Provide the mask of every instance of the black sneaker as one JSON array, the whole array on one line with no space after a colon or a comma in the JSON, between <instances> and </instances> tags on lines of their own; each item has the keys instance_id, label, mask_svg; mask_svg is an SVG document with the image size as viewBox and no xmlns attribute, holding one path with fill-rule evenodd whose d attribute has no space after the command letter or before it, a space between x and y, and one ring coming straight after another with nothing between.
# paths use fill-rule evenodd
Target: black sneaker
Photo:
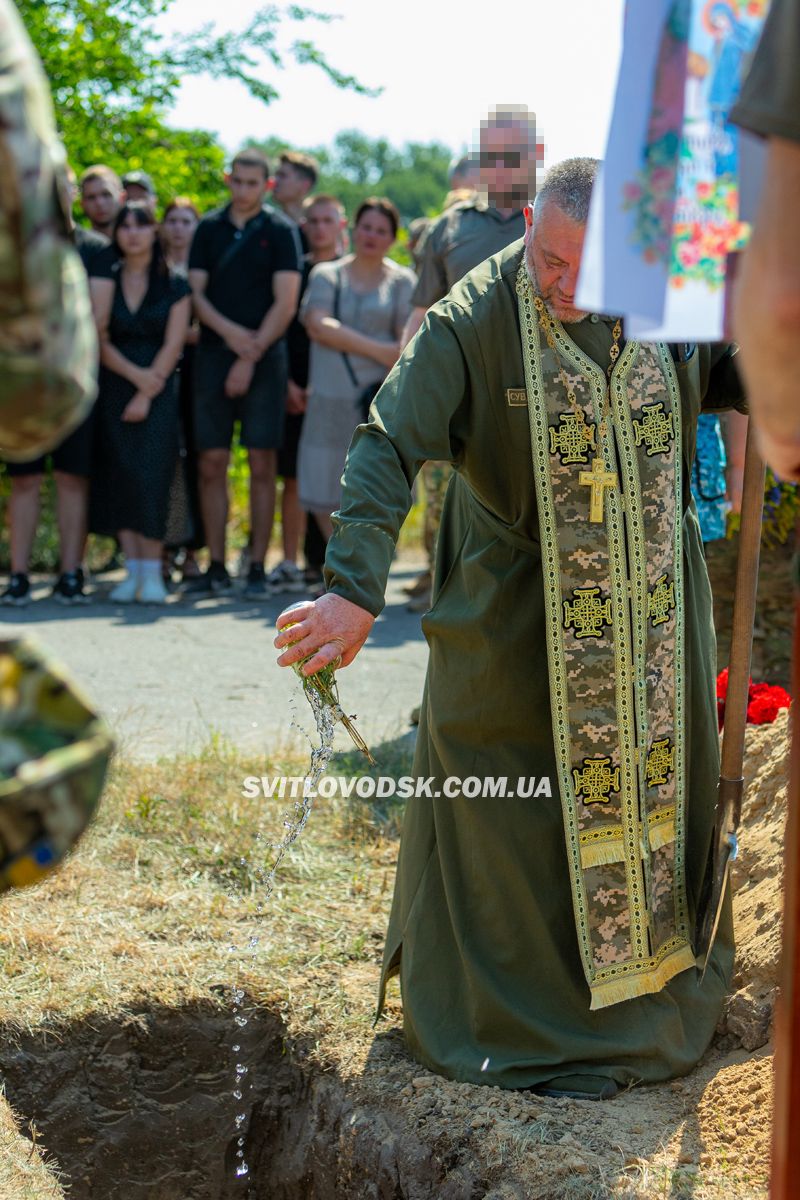
<instances>
[{"instance_id":1,"label":"black sneaker","mask_svg":"<svg viewBox=\"0 0 800 1200\"><path fill-rule=\"evenodd\" d=\"M181 589L182 593L186 595L199 595L220 594L231 590L232 582L229 573L221 562L212 561L207 571L197 577L186 582Z\"/></svg>"},{"instance_id":2,"label":"black sneaker","mask_svg":"<svg viewBox=\"0 0 800 1200\"><path fill-rule=\"evenodd\" d=\"M301 593L307 591L307 585L302 571L291 560L285 560L272 570L267 578L268 588L272 594L289 593Z\"/></svg>"},{"instance_id":3,"label":"black sneaker","mask_svg":"<svg viewBox=\"0 0 800 1200\"><path fill-rule=\"evenodd\" d=\"M26 606L30 601L30 583L27 573L13 573L10 577L8 584L0 596L0 600L4 605L20 607Z\"/></svg>"},{"instance_id":4,"label":"black sneaker","mask_svg":"<svg viewBox=\"0 0 800 1200\"><path fill-rule=\"evenodd\" d=\"M83 590L84 581L82 569L74 571L62 573L52 591L52 596L60 603L66 605L77 605L89 603L89 598Z\"/></svg>"},{"instance_id":5,"label":"black sneaker","mask_svg":"<svg viewBox=\"0 0 800 1200\"><path fill-rule=\"evenodd\" d=\"M248 572L243 594L246 599L264 599L270 592L263 565L255 563L251 563Z\"/></svg>"}]
</instances>

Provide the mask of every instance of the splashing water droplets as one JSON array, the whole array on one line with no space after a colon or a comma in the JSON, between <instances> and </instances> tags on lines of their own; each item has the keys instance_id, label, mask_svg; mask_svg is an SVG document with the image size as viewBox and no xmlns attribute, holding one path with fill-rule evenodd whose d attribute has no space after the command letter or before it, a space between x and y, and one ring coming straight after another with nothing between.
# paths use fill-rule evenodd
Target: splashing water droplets
<instances>
[{"instance_id":1,"label":"splashing water droplets","mask_svg":"<svg viewBox=\"0 0 800 1200\"><path fill-rule=\"evenodd\" d=\"M244 857L238 859L243 875L257 881L261 894L255 907L256 915L261 918L274 891L276 873L290 846L295 843L305 827L311 812L318 782L326 770L333 752L334 733L337 721L342 719L341 710L327 702L314 687L303 687L312 710L320 743L317 747L307 738L311 748L309 769L303 782L302 800L296 798L292 811L282 815L283 838L277 843L269 843L259 831L254 839L263 844L263 848L275 854L268 870ZM248 1176L251 1170L244 1158L245 1135L248 1117L246 1111L236 1113L234 1122L237 1140L235 1175L238 1179ZM230 988L231 1008L237 1029L245 1029L249 1019L242 1014L245 998L244 988L235 983ZM228 951L256 959L261 939L256 935L250 935L244 948L235 945L235 932L230 930ZM232 1097L239 1102L243 1097L242 1083L249 1072L248 1066L237 1057ZM241 1042L236 1041L231 1051L238 1056L242 1054ZM294 718L290 725L300 728Z\"/></svg>"}]
</instances>

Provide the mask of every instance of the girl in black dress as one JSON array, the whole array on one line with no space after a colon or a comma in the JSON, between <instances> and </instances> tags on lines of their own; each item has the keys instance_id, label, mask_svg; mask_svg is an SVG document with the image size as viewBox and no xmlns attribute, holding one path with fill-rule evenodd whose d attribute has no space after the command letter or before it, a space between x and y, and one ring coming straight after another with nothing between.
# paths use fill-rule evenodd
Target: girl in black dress
<instances>
[{"instance_id":1,"label":"girl in black dress","mask_svg":"<svg viewBox=\"0 0 800 1200\"><path fill-rule=\"evenodd\" d=\"M176 553L184 552L181 570L183 582L201 575L194 553L205 545L199 493L198 458L195 441L192 398L193 392L194 349L199 339L199 326L195 320L190 326L179 367L177 379L180 415L180 455L172 488L166 536L165 574L171 573L171 565ZM190 245L201 214L188 197L177 196L166 205L160 228L160 240L170 271L187 280Z\"/></svg>"},{"instance_id":2,"label":"girl in black dress","mask_svg":"<svg viewBox=\"0 0 800 1200\"><path fill-rule=\"evenodd\" d=\"M96 419L97 445L91 491L91 527L95 532L118 537L125 554L128 576L110 592L113 602L163 603L168 594L161 578L162 547L167 519L170 489L178 453L179 409L175 372L190 322L190 290L186 281L169 272L159 244L154 216L143 203L125 203L115 221L113 237L120 256L111 279L93 279L92 291L101 349L101 367Z\"/></svg>"}]
</instances>

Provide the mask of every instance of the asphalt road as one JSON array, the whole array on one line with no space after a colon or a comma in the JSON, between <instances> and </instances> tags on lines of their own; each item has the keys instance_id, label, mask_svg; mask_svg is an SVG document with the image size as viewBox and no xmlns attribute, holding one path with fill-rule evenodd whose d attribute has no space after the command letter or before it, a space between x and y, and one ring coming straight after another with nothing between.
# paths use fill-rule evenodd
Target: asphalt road
<instances>
[{"instance_id":1,"label":"asphalt road","mask_svg":"<svg viewBox=\"0 0 800 1200\"><path fill-rule=\"evenodd\" d=\"M267 754L299 745L314 726L300 683L292 671L278 668L273 643L275 618L282 609L301 596L278 596L263 602L244 601L240 596L189 601L172 599L163 608L113 605L104 599L114 580L98 580L91 605L65 608L49 598L50 581L33 582L34 601L26 609L0 608L2 636L18 633L34 636L65 664L113 728L124 756L144 761L200 750L216 734L242 749ZM387 604L357 660L339 675L340 698L346 712L357 715L357 727L372 746L409 730L409 711L420 702L428 649L421 632L419 615L407 613L402 586L416 575L420 565L403 562L394 566L387 591ZM336 745L345 748L351 744L345 732L338 731Z\"/></svg>"}]
</instances>

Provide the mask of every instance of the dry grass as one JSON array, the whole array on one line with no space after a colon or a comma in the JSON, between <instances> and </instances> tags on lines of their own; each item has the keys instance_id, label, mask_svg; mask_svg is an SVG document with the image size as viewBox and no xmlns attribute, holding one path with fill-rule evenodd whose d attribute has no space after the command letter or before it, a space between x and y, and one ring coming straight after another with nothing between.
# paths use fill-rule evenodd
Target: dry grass
<instances>
[{"instance_id":1,"label":"dry grass","mask_svg":"<svg viewBox=\"0 0 800 1200\"><path fill-rule=\"evenodd\" d=\"M291 799L246 799L241 792L245 775L302 775L305 764L297 760L249 763L217 743L199 757L154 765L114 765L99 819L67 866L44 885L4 897L0 949L0 972L4 978L0 1014L7 1035L47 1024L73 1023L90 1013L117 1013L144 1004L175 1005L216 996L221 1005L235 980L258 1002L289 1004L299 974L319 980L320 994L312 1006L319 1022L332 1004L331 1018L342 1019L336 984L342 968L356 961L375 960L378 937L383 933L388 874L394 861L395 842L386 840L383 822L362 801L316 799L307 834L287 852L267 906L262 905L265 880ZM365 928L365 914L374 914L374 939Z\"/></svg>"},{"instance_id":2,"label":"dry grass","mask_svg":"<svg viewBox=\"0 0 800 1200\"><path fill-rule=\"evenodd\" d=\"M64 1193L59 1181L56 1168L45 1162L35 1142L31 1143L19 1133L12 1111L0 1092L0 1197L17 1200L62 1200Z\"/></svg>"},{"instance_id":3,"label":"dry grass","mask_svg":"<svg viewBox=\"0 0 800 1200\"><path fill-rule=\"evenodd\" d=\"M146 765L115 763L97 821L65 868L40 886L4 896L0 946L0 1024L7 1043L31 1032L54 1036L88 1016L121 1018L155 1007L177 1008L200 1000L230 1011L232 986L244 988L249 1003L270 1006L313 1043L347 1059L354 1038L369 1039L374 987L396 847L364 801L316 799L306 835L287 852L268 903L263 905L264 877L282 833L282 816L293 806L291 799L245 799L241 785L245 775L302 775L307 764L295 756L264 763L245 760L216 738L200 757ZM19 1132L6 1102L0 1096L0 1197L36 1200L64 1195L56 1174ZM371 965L363 980L363 1003L353 1004L343 989L342 978L359 979L359 965ZM334 774L350 769L333 761Z\"/></svg>"},{"instance_id":4,"label":"dry grass","mask_svg":"<svg viewBox=\"0 0 800 1200\"><path fill-rule=\"evenodd\" d=\"M521 1182L537 1200L586 1200L694 1196L696 1200L765 1196L761 1169L750 1189L715 1150L702 1171L697 1163L706 1138L699 1135L693 1163L684 1167L681 1112L693 1113L716 1068L709 1066L684 1093L665 1086L622 1098L609 1107L536 1098L432 1078L429 1086L415 1090L420 1068L404 1055L396 1034L384 1023L377 1041L372 1026L376 984L396 861L400 808L353 799L316 800L307 829L282 862L273 894L264 906L264 881L290 800L243 797L244 776L302 775L305 764L289 753L266 764L247 760L216 739L200 757L145 765L116 762L97 822L69 864L43 886L2 897L0 1023L6 1040L32 1033L53 1037L85 1019L138 1020L144 1011L203 1003L230 1012L232 986L242 987L248 1001L281 1016L288 1034L320 1071L334 1070L373 1111L401 1107L410 1128L424 1129L425 1140L447 1153L471 1124L468 1149L496 1181ZM55 1175L17 1132L8 1110L0 1098L0 1197L29 1200L63 1196ZM404 738L380 749L381 773L409 774L409 744ZM335 756L330 773L341 776L362 768L356 753ZM394 986L387 1006L391 1024L400 1019Z\"/></svg>"}]
</instances>

